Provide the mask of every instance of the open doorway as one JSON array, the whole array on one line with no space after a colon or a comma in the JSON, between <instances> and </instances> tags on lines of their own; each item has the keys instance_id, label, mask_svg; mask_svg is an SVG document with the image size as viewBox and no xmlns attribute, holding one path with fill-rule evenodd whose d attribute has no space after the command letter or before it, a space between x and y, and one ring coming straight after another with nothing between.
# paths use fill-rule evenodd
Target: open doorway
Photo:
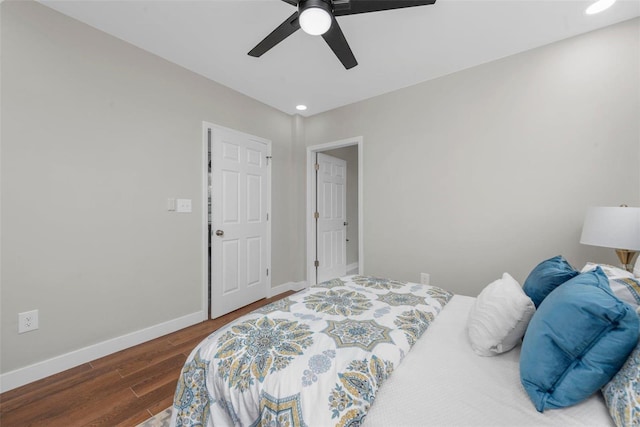
<instances>
[{"instance_id":1,"label":"open doorway","mask_svg":"<svg viewBox=\"0 0 640 427\"><path fill-rule=\"evenodd\" d=\"M346 274L363 274L364 270L363 235L363 161L363 145L362 137L354 137L343 140L307 147L307 283L312 284L318 283L318 249L323 243L318 241L317 215L318 197L316 169L317 153L321 153L346 161L346 214L345 229L346 249L345 253L346 265Z\"/></svg>"}]
</instances>

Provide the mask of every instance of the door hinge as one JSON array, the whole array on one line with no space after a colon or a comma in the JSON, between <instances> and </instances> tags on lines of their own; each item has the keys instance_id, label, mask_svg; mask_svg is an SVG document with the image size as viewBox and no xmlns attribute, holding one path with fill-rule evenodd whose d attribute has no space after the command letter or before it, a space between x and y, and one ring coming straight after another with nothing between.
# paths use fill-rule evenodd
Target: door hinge
<instances>
[{"instance_id":1,"label":"door hinge","mask_svg":"<svg viewBox=\"0 0 640 427\"><path fill-rule=\"evenodd\" d=\"M269 276L269 270L267 267L266 271L266 275Z\"/></svg>"},{"instance_id":2,"label":"door hinge","mask_svg":"<svg viewBox=\"0 0 640 427\"><path fill-rule=\"evenodd\" d=\"M319 212L315 211L317 212L314 212L314 217L315 219L319 219Z\"/></svg>"},{"instance_id":3,"label":"door hinge","mask_svg":"<svg viewBox=\"0 0 640 427\"><path fill-rule=\"evenodd\" d=\"M319 262L320 261L316 260L314 261L314 265L316 268L319 267Z\"/></svg>"},{"instance_id":4,"label":"door hinge","mask_svg":"<svg viewBox=\"0 0 640 427\"><path fill-rule=\"evenodd\" d=\"M266 220L269 221L269 213L266 213Z\"/></svg>"},{"instance_id":5,"label":"door hinge","mask_svg":"<svg viewBox=\"0 0 640 427\"><path fill-rule=\"evenodd\" d=\"M272 156L266 156L267 167L269 165L270 161L272 158Z\"/></svg>"},{"instance_id":6,"label":"door hinge","mask_svg":"<svg viewBox=\"0 0 640 427\"><path fill-rule=\"evenodd\" d=\"M320 169L320 165L317 163L316 162L314 166L316 171L318 171Z\"/></svg>"}]
</instances>

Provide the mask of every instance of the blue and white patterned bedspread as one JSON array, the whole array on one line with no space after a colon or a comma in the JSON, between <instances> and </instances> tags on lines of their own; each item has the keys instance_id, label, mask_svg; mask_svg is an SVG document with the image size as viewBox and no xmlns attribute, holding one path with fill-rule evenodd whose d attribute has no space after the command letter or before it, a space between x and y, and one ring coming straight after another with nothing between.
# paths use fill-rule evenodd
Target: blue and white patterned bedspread
<instances>
[{"instance_id":1,"label":"blue and white patterned bedspread","mask_svg":"<svg viewBox=\"0 0 640 427\"><path fill-rule=\"evenodd\" d=\"M193 350L181 373L174 400L172 425L181 426L331 426L359 425L364 419L378 389L453 295L438 287L363 276L349 276L319 284L263 307L238 319L210 335Z\"/></svg>"}]
</instances>

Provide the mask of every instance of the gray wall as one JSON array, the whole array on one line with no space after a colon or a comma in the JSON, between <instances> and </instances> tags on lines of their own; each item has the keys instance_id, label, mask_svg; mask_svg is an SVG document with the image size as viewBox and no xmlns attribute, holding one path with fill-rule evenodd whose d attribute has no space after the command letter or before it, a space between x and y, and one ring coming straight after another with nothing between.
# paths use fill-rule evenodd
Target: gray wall
<instances>
[{"instance_id":1,"label":"gray wall","mask_svg":"<svg viewBox=\"0 0 640 427\"><path fill-rule=\"evenodd\" d=\"M297 205L289 194L292 179L292 138L291 117L267 106L33 2L3 2L1 6L2 91L1 226L1 334L2 373L202 310L201 262L202 121L208 121L270 139L273 143L272 286L303 278L304 252L295 250ZM40 328L34 332L17 335L17 313L39 308ZM166 212L168 197L193 198L192 215Z\"/></svg>"},{"instance_id":2,"label":"gray wall","mask_svg":"<svg viewBox=\"0 0 640 427\"><path fill-rule=\"evenodd\" d=\"M463 294L474 295L506 270L522 282L533 266L544 259L561 253L579 268L588 260L616 263L613 250L583 246L578 243L586 207L593 205L638 205L640 191L639 160L640 152L639 19L607 28L324 113L305 120L305 139L308 146L363 135L364 144L364 262L366 274L418 281L420 272L429 272L433 283Z\"/></svg>"},{"instance_id":3,"label":"gray wall","mask_svg":"<svg viewBox=\"0 0 640 427\"><path fill-rule=\"evenodd\" d=\"M348 225L347 227L346 262L347 266L358 261L358 199L358 150L357 146L350 146L341 148L325 151L323 153L346 161L347 165L346 206L346 213Z\"/></svg>"}]
</instances>

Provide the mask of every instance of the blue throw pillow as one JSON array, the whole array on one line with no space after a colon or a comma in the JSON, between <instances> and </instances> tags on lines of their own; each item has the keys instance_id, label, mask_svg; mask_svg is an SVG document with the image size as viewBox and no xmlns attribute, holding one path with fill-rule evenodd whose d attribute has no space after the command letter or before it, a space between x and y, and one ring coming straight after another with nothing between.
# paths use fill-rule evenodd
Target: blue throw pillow
<instances>
[{"instance_id":1,"label":"blue throw pillow","mask_svg":"<svg viewBox=\"0 0 640 427\"><path fill-rule=\"evenodd\" d=\"M523 287L524 292L531 298L534 303L536 308L541 304L545 297L551 293L556 288L579 274L566 260L565 258L559 255L544 261L537 265L531 272L525 281Z\"/></svg>"},{"instance_id":2,"label":"blue throw pillow","mask_svg":"<svg viewBox=\"0 0 640 427\"><path fill-rule=\"evenodd\" d=\"M522 346L520 364L521 382L537 410L542 412L546 409L570 406L587 398L609 381L622 366L638 341L638 330L640 323L638 316L630 306L616 297L609 288L607 277L601 269L581 274L551 292L536 311L527 329Z\"/></svg>"}]
</instances>

